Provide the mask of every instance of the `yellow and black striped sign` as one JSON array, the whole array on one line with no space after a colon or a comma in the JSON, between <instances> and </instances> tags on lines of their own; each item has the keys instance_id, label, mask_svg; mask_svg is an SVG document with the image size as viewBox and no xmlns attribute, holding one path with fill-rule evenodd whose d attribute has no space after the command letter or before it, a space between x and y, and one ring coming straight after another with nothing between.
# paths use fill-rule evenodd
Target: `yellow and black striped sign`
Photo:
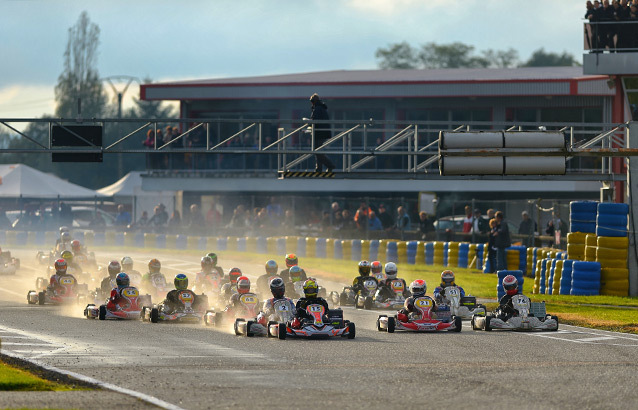
<instances>
[{"instance_id":1,"label":"yellow and black striped sign","mask_svg":"<svg viewBox=\"0 0 638 410\"><path fill-rule=\"evenodd\" d=\"M284 178L335 178L335 172L327 172L305 171L286 171L284 172L279 172L279 177L283 179Z\"/></svg>"}]
</instances>

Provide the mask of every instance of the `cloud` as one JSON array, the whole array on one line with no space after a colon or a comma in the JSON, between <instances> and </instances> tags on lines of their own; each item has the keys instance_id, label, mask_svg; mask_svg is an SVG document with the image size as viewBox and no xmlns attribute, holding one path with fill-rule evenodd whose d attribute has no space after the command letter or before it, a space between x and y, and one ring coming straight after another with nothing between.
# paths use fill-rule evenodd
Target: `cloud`
<instances>
[{"instance_id":1,"label":"cloud","mask_svg":"<svg viewBox=\"0 0 638 410\"><path fill-rule=\"evenodd\" d=\"M54 85L35 85L13 84L0 89L0 116L4 117L19 118L28 118L39 117L45 114L53 114L55 108L54 89Z\"/></svg>"},{"instance_id":2,"label":"cloud","mask_svg":"<svg viewBox=\"0 0 638 410\"><path fill-rule=\"evenodd\" d=\"M422 0L347 0L346 6L354 9L360 12L382 15L390 15L408 12L414 12L420 9L431 9L443 6L449 7L450 3L449 0L430 0L426 2Z\"/></svg>"}]
</instances>

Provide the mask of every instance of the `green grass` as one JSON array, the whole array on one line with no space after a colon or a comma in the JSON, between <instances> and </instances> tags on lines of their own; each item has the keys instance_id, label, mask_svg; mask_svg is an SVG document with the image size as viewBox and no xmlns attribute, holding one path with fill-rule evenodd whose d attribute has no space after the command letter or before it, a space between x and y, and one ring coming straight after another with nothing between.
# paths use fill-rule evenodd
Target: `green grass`
<instances>
[{"instance_id":1,"label":"green grass","mask_svg":"<svg viewBox=\"0 0 638 410\"><path fill-rule=\"evenodd\" d=\"M0 361L0 391L62 391L77 390L77 388L68 385L51 382L38 377L24 370L13 367L5 363Z\"/></svg>"}]
</instances>

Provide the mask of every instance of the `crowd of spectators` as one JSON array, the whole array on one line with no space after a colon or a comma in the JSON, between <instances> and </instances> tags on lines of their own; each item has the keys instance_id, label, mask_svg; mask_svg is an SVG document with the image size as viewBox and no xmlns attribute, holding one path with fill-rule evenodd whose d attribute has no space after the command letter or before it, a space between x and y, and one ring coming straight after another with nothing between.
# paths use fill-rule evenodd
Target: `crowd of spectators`
<instances>
[{"instance_id":1,"label":"crowd of spectators","mask_svg":"<svg viewBox=\"0 0 638 410\"><path fill-rule=\"evenodd\" d=\"M612 52L621 52L625 49L631 49L638 48L638 1L635 0L631 1L624 0L611 2L608 0L601 1L586 1L586 8L585 19L592 23L589 31L587 35L588 47L597 52L608 49Z\"/></svg>"}]
</instances>

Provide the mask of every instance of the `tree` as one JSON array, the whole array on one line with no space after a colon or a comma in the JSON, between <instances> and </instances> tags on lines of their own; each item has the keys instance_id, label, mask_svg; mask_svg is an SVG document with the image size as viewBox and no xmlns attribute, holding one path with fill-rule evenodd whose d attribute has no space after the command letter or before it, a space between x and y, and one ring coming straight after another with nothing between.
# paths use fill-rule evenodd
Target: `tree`
<instances>
[{"instance_id":1,"label":"tree","mask_svg":"<svg viewBox=\"0 0 638 410\"><path fill-rule=\"evenodd\" d=\"M574 56L566 52L561 54L550 52L546 52L543 47L532 53L531 57L521 66L526 67L538 67L561 66L581 66L575 59Z\"/></svg>"},{"instance_id":2,"label":"tree","mask_svg":"<svg viewBox=\"0 0 638 410\"><path fill-rule=\"evenodd\" d=\"M387 49L381 48L377 49L375 54L376 58L381 60L379 63L379 68L384 69L410 69L419 68L419 61L417 56L418 52L406 42L390 44Z\"/></svg>"},{"instance_id":3,"label":"tree","mask_svg":"<svg viewBox=\"0 0 638 410\"><path fill-rule=\"evenodd\" d=\"M78 98L81 98L82 117L87 118L99 116L103 113L107 100L97 68L97 48L99 44L100 28L90 20L85 10L80 16L76 24L68 30L68 40L64 56L64 71L60 74L55 90L55 96L57 104L56 111L56 116L67 118L72 118L78 115Z\"/></svg>"},{"instance_id":4,"label":"tree","mask_svg":"<svg viewBox=\"0 0 638 410\"><path fill-rule=\"evenodd\" d=\"M134 99L135 107L129 114L130 118L143 118L147 119L154 118L172 118L176 115L172 107L164 104L160 101L142 100L136 98ZM153 83L152 79L147 77L142 80L146 84Z\"/></svg>"}]
</instances>

